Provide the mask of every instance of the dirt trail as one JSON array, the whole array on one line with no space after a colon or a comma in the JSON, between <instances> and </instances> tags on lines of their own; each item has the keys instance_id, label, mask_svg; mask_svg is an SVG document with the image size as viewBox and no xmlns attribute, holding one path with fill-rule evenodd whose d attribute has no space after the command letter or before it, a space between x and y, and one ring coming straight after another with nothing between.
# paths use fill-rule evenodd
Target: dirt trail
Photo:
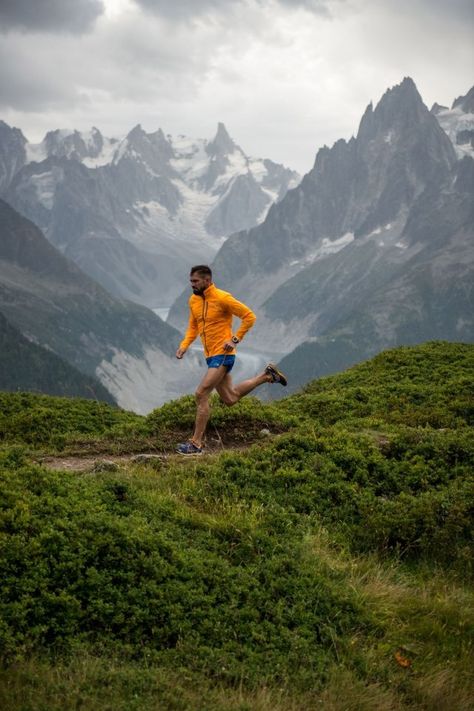
<instances>
[{"instance_id":1,"label":"dirt trail","mask_svg":"<svg viewBox=\"0 0 474 711\"><path fill-rule=\"evenodd\" d=\"M102 452L93 453L89 450L84 450L83 455L79 449L74 453L54 456L48 455L34 459L37 463L50 469L83 472L115 471L122 464L129 463L147 465L156 469L160 469L162 465L169 461L185 461L186 459L194 461L221 454L226 451L244 451L259 442L263 443L279 433L273 432L266 428L262 428L254 437L244 441L238 437L227 436L225 443L218 431L207 438L203 455L194 457L185 457L176 453L174 449L175 445L166 452L136 452L117 454Z\"/></svg>"},{"instance_id":2,"label":"dirt trail","mask_svg":"<svg viewBox=\"0 0 474 711\"><path fill-rule=\"evenodd\" d=\"M102 454L82 456L46 456L36 460L40 464L50 469L82 472L95 471L113 471L121 464L131 463L151 466L157 468L171 459L176 460L183 461L189 457L183 457L173 452L157 454L143 453L138 453L115 455ZM222 446L207 448L202 458L224 452L224 449ZM194 462L202 457L191 457ZM232 447L232 449L242 449L242 447Z\"/></svg>"},{"instance_id":3,"label":"dirt trail","mask_svg":"<svg viewBox=\"0 0 474 711\"><path fill-rule=\"evenodd\" d=\"M78 456L56 457L50 456L42 458L37 462L52 470L63 470L83 472L87 471L112 469L119 464L132 461L136 455L98 455L96 456L88 456L82 457ZM164 457L155 457L159 460Z\"/></svg>"}]
</instances>

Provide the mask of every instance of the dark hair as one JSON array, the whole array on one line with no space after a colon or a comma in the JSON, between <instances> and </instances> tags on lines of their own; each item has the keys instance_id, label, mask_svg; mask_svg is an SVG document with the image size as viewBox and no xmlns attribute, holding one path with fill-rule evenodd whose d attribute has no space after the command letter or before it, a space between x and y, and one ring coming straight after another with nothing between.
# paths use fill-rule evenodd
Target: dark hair
<instances>
[{"instance_id":1,"label":"dark hair","mask_svg":"<svg viewBox=\"0 0 474 711\"><path fill-rule=\"evenodd\" d=\"M209 266L207 265L197 265L192 267L190 271L190 275L197 273L201 276L208 276L212 279L212 272Z\"/></svg>"}]
</instances>

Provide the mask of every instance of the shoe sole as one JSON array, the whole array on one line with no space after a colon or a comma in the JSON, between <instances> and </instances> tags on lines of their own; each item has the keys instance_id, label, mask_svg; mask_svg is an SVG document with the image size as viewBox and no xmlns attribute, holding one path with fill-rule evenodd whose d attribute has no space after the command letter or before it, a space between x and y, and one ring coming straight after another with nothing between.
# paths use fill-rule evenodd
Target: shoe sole
<instances>
[{"instance_id":1,"label":"shoe sole","mask_svg":"<svg viewBox=\"0 0 474 711\"><path fill-rule=\"evenodd\" d=\"M183 452L176 450L176 454L177 453L182 456L190 457L195 456L202 456L203 454L203 452Z\"/></svg>"},{"instance_id":2,"label":"shoe sole","mask_svg":"<svg viewBox=\"0 0 474 711\"><path fill-rule=\"evenodd\" d=\"M278 380L274 380L271 382L275 383L278 383L285 387L287 386L287 379L285 375L280 371L278 369L274 364L270 363L267 367L270 371L270 375L272 372L277 375L280 379Z\"/></svg>"}]
</instances>

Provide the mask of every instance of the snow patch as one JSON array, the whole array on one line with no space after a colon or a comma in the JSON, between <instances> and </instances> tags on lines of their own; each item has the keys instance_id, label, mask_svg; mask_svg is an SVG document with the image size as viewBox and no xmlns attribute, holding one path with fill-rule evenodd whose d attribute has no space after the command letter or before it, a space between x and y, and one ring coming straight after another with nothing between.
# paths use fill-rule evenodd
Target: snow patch
<instances>
[{"instance_id":1,"label":"snow patch","mask_svg":"<svg viewBox=\"0 0 474 711\"><path fill-rule=\"evenodd\" d=\"M275 192L268 189L261 188L262 192L264 192L269 198L267 203L258 216L256 222L257 224L261 224L265 219L267 215L272 204L276 202L278 196Z\"/></svg>"},{"instance_id":2,"label":"snow patch","mask_svg":"<svg viewBox=\"0 0 474 711\"><path fill-rule=\"evenodd\" d=\"M164 321L166 321L171 307L169 306L167 307L161 307L153 308L152 311Z\"/></svg>"},{"instance_id":3,"label":"snow patch","mask_svg":"<svg viewBox=\"0 0 474 711\"><path fill-rule=\"evenodd\" d=\"M177 254L186 246L201 252L203 260L212 258L224 241L224 236L213 237L208 234L204 226L207 216L217 203L217 196L191 188L178 178L171 181L179 190L183 197L183 201L175 215L171 215L166 208L157 201L145 202L136 202L133 207L142 212L143 221L134 234L127 237L130 241L153 252Z\"/></svg>"},{"instance_id":4,"label":"snow patch","mask_svg":"<svg viewBox=\"0 0 474 711\"><path fill-rule=\"evenodd\" d=\"M291 267L297 267L301 269L305 268L309 265L329 255L339 252L349 244L354 241L354 234L351 232L347 232L342 236L334 240L327 238L323 238L318 248L314 251L307 254L304 258L291 261L289 265Z\"/></svg>"},{"instance_id":5,"label":"snow patch","mask_svg":"<svg viewBox=\"0 0 474 711\"><path fill-rule=\"evenodd\" d=\"M84 142L88 150L92 151L96 150L96 140L95 138L99 132L93 128L88 131L80 132L79 131L79 135Z\"/></svg>"},{"instance_id":6,"label":"snow patch","mask_svg":"<svg viewBox=\"0 0 474 711\"><path fill-rule=\"evenodd\" d=\"M457 135L462 131L474 131L474 113L465 113L460 106L453 109L449 109L441 110L436 116L439 123L450 139L456 151L458 158L462 158L467 155L474 158L474 148L470 142L462 144L457 144Z\"/></svg>"},{"instance_id":7,"label":"snow patch","mask_svg":"<svg viewBox=\"0 0 474 711\"><path fill-rule=\"evenodd\" d=\"M236 176L249 174L249 165L247 160L241 151L237 149L232 153L226 156L228 163L225 172L220 175L216 180L213 187L216 189L222 186L227 186Z\"/></svg>"},{"instance_id":8,"label":"snow patch","mask_svg":"<svg viewBox=\"0 0 474 711\"><path fill-rule=\"evenodd\" d=\"M334 240L323 238L321 245L316 252L309 256L310 261L315 261L328 255L333 254L338 252L354 241L354 233L348 232L342 236Z\"/></svg>"},{"instance_id":9,"label":"snow patch","mask_svg":"<svg viewBox=\"0 0 474 711\"><path fill-rule=\"evenodd\" d=\"M272 203L277 201L278 197L278 192L269 188L263 188L261 185L261 189L263 193L267 194L270 199Z\"/></svg>"},{"instance_id":10,"label":"snow patch","mask_svg":"<svg viewBox=\"0 0 474 711\"><path fill-rule=\"evenodd\" d=\"M248 163L250 171L257 183L261 183L264 178L268 175L268 171L265 165L263 160L259 159L249 159L249 163Z\"/></svg>"},{"instance_id":11,"label":"snow patch","mask_svg":"<svg viewBox=\"0 0 474 711\"><path fill-rule=\"evenodd\" d=\"M392 228L392 223L387 223L387 224L383 226L384 227L379 226L366 236L369 238L381 234L383 229L384 230L386 231Z\"/></svg>"},{"instance_id":12,"label":"snow patch","mask_svg":"<svg viewBox=\"0 0 474 711\"><path fill-rule=\"evenodd\" d=\"M171 144L175 157L169 161L170 165L189 183L193 183L206 174L209 166L210 159L205 149L206 141L198 139L194 141L186 136L181 135L176 139L168 138Z\"/></svg>"},{"instance_id":13,"label":"snow patch","mask_svg":"<svg viewBox=\"0 0 474 711\"><path fill-rule=\"evenodd\" d=\"M307 254L304 258L291 261L288 267L298 267L297 271L304 268L317 261L325 257L338 252L345 248L349 244L354 241L354 235L352 232L348 232L338 238L333 240L327 238L323 238L318 248L314 251Z\"/></svg>"},{"instance_id":14,"label":"snow patch","mask_svg":"<svg viewBox=\"0 0 474 711\"><path fill-rule=\"evenodd\" d=\"M124 138L119 144L118 148L116 148L115 152L112 159L112 164L116 165L123 157L125 154L127 150L128 146L128 139Z\"/></svg>"},{"instance_id":15,"label":"snow patch","mask_svg":"<svg viewBox=\"0 0 474 711\"><path fill-rule=\"evenodd\" d=\"M39 174L32 175L30 179L35 190L38 201L48 210L52 210L54 201L56 182L55 177L51 171Z\"/></svg>"}]
</instances>

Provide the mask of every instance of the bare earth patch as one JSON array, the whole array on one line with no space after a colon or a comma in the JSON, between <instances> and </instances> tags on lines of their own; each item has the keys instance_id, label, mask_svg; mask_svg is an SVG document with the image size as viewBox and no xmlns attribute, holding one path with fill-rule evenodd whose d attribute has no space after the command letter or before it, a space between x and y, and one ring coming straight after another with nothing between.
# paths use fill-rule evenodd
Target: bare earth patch
<instances>
[{"instance_id":1,"label":"bare earth patch","mask_svg":"<svg viewBox=\"0 0 474 711\"><path fill-rule=\"evenodd\" d=\"M82 472L97 471L115 471L120 464L125 464L129 463L147 465L158 468L170 459L176 459L180 460L189 459L172 451L170 452L157 454L143 453L134 453L99 456L44 456L36 462L52 470L61 470ZM204 457L222 453L225 449L240 450L246 449L248 445L236 447L225 447L220 443L213 443L207 446L202 456Z\"/></svg>"},{"instance_id":2,"label":"bare earth patch","mask_svg":"<svg viewBox=\"0 0 474 711\"><path fill-rule=\"evenodd\" d=\"M113 471L122 463L129 463L127 462L158 464L167 459L168 455L136 454L123 454L121 455L111 455L106 457L80 457L76 456L60 457L44 457L38 463L50 469L82 472L91 471Z\"/></svg>"}]
</instances>

